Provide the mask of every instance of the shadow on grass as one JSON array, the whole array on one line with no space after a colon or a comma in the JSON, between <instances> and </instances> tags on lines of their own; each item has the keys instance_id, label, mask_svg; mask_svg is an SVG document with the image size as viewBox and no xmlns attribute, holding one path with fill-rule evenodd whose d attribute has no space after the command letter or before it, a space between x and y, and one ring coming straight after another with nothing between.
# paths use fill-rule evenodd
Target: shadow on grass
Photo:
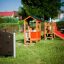
<instances>
[{"instance_id":1,"label":"shadow on grass","mask_svg":"<svg viewBox=\"0 0 64 64\"><path fill-rule=\"evenodd\" d=\"M24 44L24 39L19 39L21 40L16 40L17 43L21 43Z\"/></svg>"},{"instance_id":2,"label":"shadow on grass","mask_svg":"<svg viewBox=\"0 0 64 64\"><path fill-rule=\"evenodd\" d=\"M54 39L57 40L64 40L61 38L56 36Z\"/></svg>"}]
</instances>

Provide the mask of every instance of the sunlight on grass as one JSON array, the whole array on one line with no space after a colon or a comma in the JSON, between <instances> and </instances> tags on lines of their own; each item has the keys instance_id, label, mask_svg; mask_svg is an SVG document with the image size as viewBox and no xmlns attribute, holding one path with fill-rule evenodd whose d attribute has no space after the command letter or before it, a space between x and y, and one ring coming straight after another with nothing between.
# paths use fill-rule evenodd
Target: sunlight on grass
<instances>
[{"instance_id":1,"label":"sunlight on grass","mask_svg":"<svg viewBox=\"0 0 64 64\"><path fill-rule=\"evenodd\" d=\"M0 64L64 64L64 47L63 43L64 45L64 40L58 39L57 38L53 40L41 40L41 41L34 44L32 44L28 46L24 46L23 40L24 38L22 37L24 37L23 33L16 33L16 56L17 54L16 58L10 57L1 57L0 60Z\"/></svg>"}]
</instances>

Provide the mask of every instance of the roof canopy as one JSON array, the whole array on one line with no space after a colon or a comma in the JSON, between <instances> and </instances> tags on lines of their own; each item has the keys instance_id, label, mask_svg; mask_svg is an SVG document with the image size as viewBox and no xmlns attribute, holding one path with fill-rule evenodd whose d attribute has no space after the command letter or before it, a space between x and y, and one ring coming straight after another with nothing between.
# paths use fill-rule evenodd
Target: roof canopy
<instances>
[{"instance_id":1,"label":"roof canopy","mask_svg":"<svg viewBox=\"0 0 64 64\"><path fill-rule=\"evenodd\" d=\"M28 16L28 17L24 19L24 20L28 22L34 20L36 20L36 22L41 22L41 20L36 19L31 16Z\"/></svg>"}]
</instances>

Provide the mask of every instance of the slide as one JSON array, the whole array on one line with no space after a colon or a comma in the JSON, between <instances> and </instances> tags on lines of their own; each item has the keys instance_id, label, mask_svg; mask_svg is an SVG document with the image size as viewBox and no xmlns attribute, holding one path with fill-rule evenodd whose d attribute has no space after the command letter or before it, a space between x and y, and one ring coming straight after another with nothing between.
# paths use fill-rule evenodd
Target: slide
<instances>
[{"instance_id":1,"label":"slide","mask_svg":"<svg viewBox=\"0 0 64 64\"><path fill-rule=\"evenodd\" d=\"M64 34L61 33L61 32L57 30L57 26L55 30L54 29L54 34L62 39L64 39Z\"/></svg>"}]
</instances>

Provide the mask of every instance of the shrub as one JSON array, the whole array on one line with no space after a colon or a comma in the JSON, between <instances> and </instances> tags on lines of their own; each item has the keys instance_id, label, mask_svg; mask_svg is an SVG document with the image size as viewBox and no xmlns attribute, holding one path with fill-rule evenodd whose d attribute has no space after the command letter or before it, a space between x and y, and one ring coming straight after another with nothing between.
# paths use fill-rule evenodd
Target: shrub
<instances>
[{"instance_id":1,"label":"shrub","mask_svg":"<svg viewBox=\"0 0 64 64\"><path fill-rule=\"evenodd\" d=\"M57 22L57 26L59 30L63 33L64 33L64 22Z\"/></svg>"},{"instance_id":2,"label":"shrub","mask_svg":"<svg viewBox=\"0 0 64 64\"><path fill-rule=\"evenodd\" d=\"M18 18L10 17L0 17L0 22L3 23L17 23L18 22Z\"/></svg>"},{"instance_id":3,"label":"shrub","mask_svg":"<svg viewBox=\"0 0 64 64\"><path fill-rule=\"evenodd\" d=\"M20 25L23 25L24 24L24 20L22 20L18 21L19 26Z\"/></svg>"},{"instance_id":4,"label":"shrub","mask_svg":"<svg viewBox=\"0 0 64 64\"><path fill-rule=\"evenodd\" d=\"M57 22L57 27L60 28L64 27L64 22Z\"/></svg>"},{"instance_id":5,"label":"shrub","mask_svg":"<svg viewBox=\"0 0 64 64\"><path fill-rule=\"evenodd\" d=\"M0 19L0 23L4 23L4 20L1 16Z\"/></svg>"},{"instance_id":6,"label":"shrub","mask_svg":"<svg viewBox=\"0 0 64 64\"><path fill-rule=\"evenodd\" d=\"M18 18L10 17L0 17L0 29L4 29L2 28L7 27L13 25L18 25Z\"/></svg>"}]
</instances>

